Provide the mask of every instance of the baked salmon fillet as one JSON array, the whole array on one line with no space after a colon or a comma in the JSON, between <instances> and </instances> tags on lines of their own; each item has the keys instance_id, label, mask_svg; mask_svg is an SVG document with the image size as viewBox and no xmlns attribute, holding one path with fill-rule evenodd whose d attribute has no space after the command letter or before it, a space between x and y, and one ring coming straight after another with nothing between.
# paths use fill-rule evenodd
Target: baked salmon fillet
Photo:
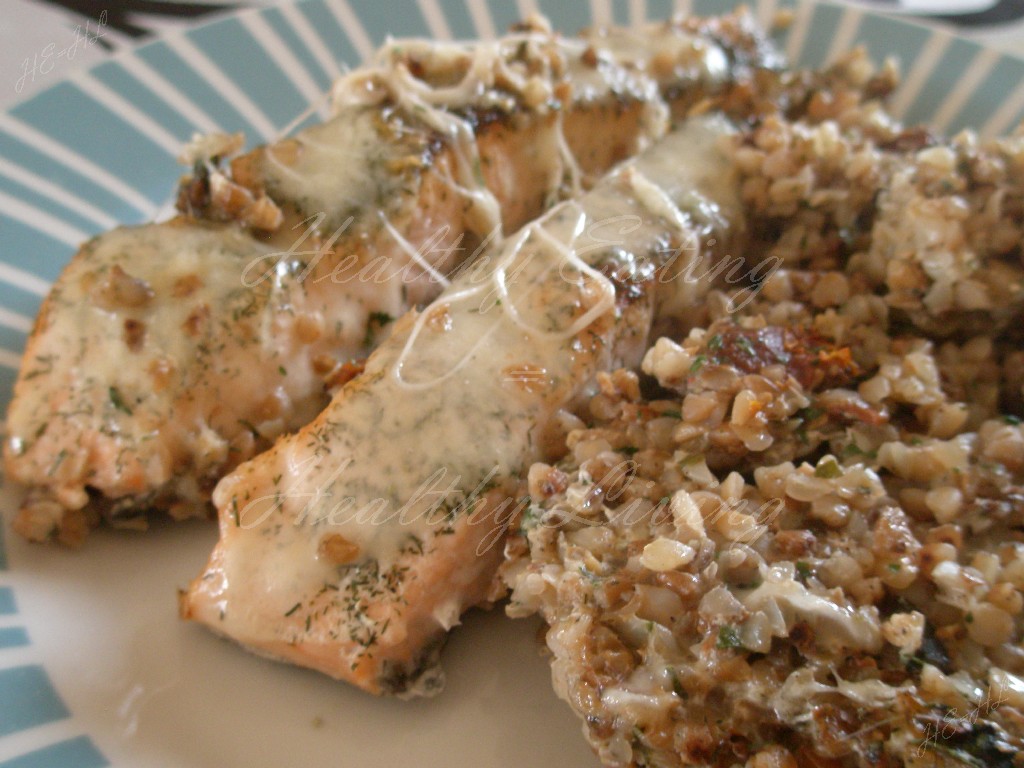
<instances>
[{"instance_id":1,"label":"baked salmon fillet","mask_svg":"<svg viewBox=\"0 0 1024 768\"><path fill-rule=\"evenodd\" d=\"M712 284L679 276L698 260L720 258L742 227L732 166L718 146L732 134L724 118L694 118L635 160L618 168L582 197L559 204L539 220L486 251L425 310L405 315L367 361L365 372L342 387L316 420L226 476L214 491L221 536L205 570L180 597L181 613L258 653L312 668L376 694L427 695L437 691L443 678L436 659L446 634L466 608L488 601L507 528L522 509L510 495L529 467L578 422L566 411L591 388L598 372L620 365L638 365L657 307L699 306Z\"/></svg>"},{"instance_id":2,"label":"baked salmon fillet","mask_svg":"<svg viewBox=\"0 0 1024 768\"><path fill-rule=\"evenodd\" d=\"M334 90L333 118L225 163L240 148L241 137L214 136L195 142L184 155L194 168L180 186L179 217L170 222L123 228L95 237L74 257L46 299L29 340L8 414L4 458L7 477L29 489L13 527L29 539L80 543L90 527L103 519L120 526L145 526L145 512L161 509L179 518L207 511L211 488L224 473L312 419L328 401L329 390L351 376L396 316L435 297L455 268L471 259L488 239L516 229L665 133L670 114L721 88L734 75L728 62L770 63L767 49L743 18L668 23L640 31L603 30L579 39L562 39L537 20L494 42L457 45L395 40L384 47L375 62L342 78Z\"/></svg>"}]
</instances>

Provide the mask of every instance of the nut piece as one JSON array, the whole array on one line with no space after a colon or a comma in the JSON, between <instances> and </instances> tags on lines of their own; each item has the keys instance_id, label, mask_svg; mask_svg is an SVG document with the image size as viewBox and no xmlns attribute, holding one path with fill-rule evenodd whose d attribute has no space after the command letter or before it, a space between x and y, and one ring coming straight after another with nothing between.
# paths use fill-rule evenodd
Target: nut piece
<instances>
[{"instance_id":1,"label":"nut piece","mask_svg":"<svg viewBox=\"0 0 1024 768\"><path fill-rule=\"evenodd\" d=\"M902 653L909 656L917 652L923 640L925 624L925 616L916 610L908 613L894 613L889 620L882 624L882 634L886 641L899 648Z\"/></svg>"},{"instance_id":2,"label":"nut piece","mask_svg":"<svg viewBox=\"0 0 1024 768\"><path fill-rule=\"evenodd\" d=\"M680 540L700 540L706 537L706 532L703 517L699 508L693 498L687 491L680 489L673 496L670 502L670 509L672 513L676 531Z\"/></svg>"},{"instance_id":3,"label":"nut piece","mask_svg":"<svg viewBox=\"0 0 1024 768\"><path fill-rule=\"evenodd\" d=\"M358 546L339 534L328 534L321 539L318 550L320 557L324 558L337 565L346 565L352 563L358 558L360 551Z\"/></svg>"},{"instance_id":4,"label":"nut piece","mask_svg":"<svg viewBox=\"0 0 1024 768\"><path fill-rule=\"evenodd\" d=\"M129 318L123 322L123 337L126 347L133 352L137 352L141 350L145 341L146 327L144 322Z\"/></svg>"},{"instance_id":5,"label":"nut piece","mask_svg":"<svg viewBox=\"0 0 1024 768\"><path fill-rule=\"evenodd\" d=\"M196 306L190 313L182 324L182 328L187 335L194 338L200 336L205 330L209 323L211 314L209 306L204 303Z\"/></svg>"},{"instance_id":6,"label":"nut piece","mask_svg":"<svg viewBox=\"0 0 1024 768\"><path fill-rule=\"evenodd\" d=\"M182 298L190 295L203 286L203 281L197 274L185 274L178 278L172 286L171 295L176 298Z\"/></svg>"},{"instance_id":7,"label":"nut piece","mask_svg":"<svg viewBox=\"0 0 1024 768\"><path fill-rule=\"evenodd\" d=\"M154 296L153 290L145 280L130 275L119 265L115 264L104 277L95 288L94 297L98 305L105 309L112 310L143 307L149 303Z\"/></svg>"},{"instance_id":8,"label":"nut piece","mask_svg":"<svg viewBox=\"0 0 1024 768\"><path fill-rule=\"evenodd\" d=\"M648 569L657 572L671 571L688 564L693 561L696 554L695 550L686 544L675 540L663 537L658 537L645 546L640 557L640 562Z\"/></svg>"}]
</instances>

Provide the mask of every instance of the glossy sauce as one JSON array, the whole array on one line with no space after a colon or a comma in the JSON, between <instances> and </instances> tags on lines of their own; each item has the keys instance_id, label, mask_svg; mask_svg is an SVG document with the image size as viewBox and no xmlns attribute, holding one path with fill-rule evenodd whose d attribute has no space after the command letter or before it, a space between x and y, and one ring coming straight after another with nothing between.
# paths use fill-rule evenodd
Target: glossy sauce
<instances>
[{"instance_id":1,"label":"glossy sauce","mask_svg":"<svg viewBox=\"0 0 1024 768\"><path fill-rule=\"evenodd\" d=\"M417 578L429 581L431 561L457 555L461 572L490 581L481 549L500 545L500 520L480 514L473 504L490 490L508 488L542 452L542 434L558 410L570 405L590 387L598 370L638 363L652 315L653 292L698 297L711 286L654 285L655 272L665 259L663 246L686 235L732 227L738 214L731 165L714 144L732 130L722 120L693 120L636 161L616 171L577 201L568 201L482 257L475 270L460 275L428 309L406 316L369 360L364 374L346 386L312 424L222 480L213 497L221 513L221 540L206 573L194 583L184 611L249 646L379 690L396 656L415 665L419 648L451 626L460 612L480 599L479 584L449 590L435 603L404 599ZM638 289L649 297L623 309L612 281L594 266L648 261L653 269L640 273ZM475 526L491 526L469 537L477 549L450 553L447 540ZM633 226L612 243L600 227L609 217L628 218ZM348 669L375 668L369 679ZM344 563L334 556L344 541Z\"/></svg>"},{"instance_id":2,"label":"glossy sauce","mask_svg":"<svg viewBox=\"0 0 1024 768\"><path fill-rule=\"evenodd\" d=\"M101 236L77 256L57 285L29 349L10 411L6 459L10 476L33 487L22 533L43 540L59 528L63 510L83 509L92 493L101 497L111 519L134 522L140 508L170 506L176 516L201 511L213 480L279 435L308 422L324 403L323 376L333 365L363 354L387 333L390 318L434 297L475 243L500 234L502 223L515 227L589 181L576 156L593 154L588 172L603 172L614 159L601 144L609 141L633 154L666 132L669 109L658 87L716 85L722 50L669 25L649 34L603 33L582 41L560 39L536 26L492 43L440 45L423 41L394 41L385 46L375 63L342 79L334 90L335 114L329 121L232 162L234 178L219 170L209 171L221 193L268 200L285 215L277 230L254 238L232 224L183 221L121 229ZM100 307L82 281L99 280L116 265L154 294L144 307ZM566 128L572 110L593 109L593 121L605 120L603 109L636 109L636 124L623 123L612 137L585 122ZM503 115L495 138L473 121L488 118L488 109ZM167 281L178 273L198 283L189 293ZM652 52L677 64L653 73ZM436 250L421 252L439 230L448 233ZM207 141L214 155L231 142Z\"/></svg>"},{"instance_id":3,"label":"glossy sauce","mask_svg":"<svg viewBox=\"0 0 1024 768\"><path fill-rule=\"evenodd\" d=\"M275 269L254 289L245 288L238 277L248 265L271 251L233 228L177 221L143 228L114 230L93 240L69 266L48 299L41 330L22 375L27 382L41 380L46 386L23 386L8 419L9 451L50 465L16 464L15 478L41 471L51 479L62 502L75 509L87 503L82 480L107 487L113 497L144 487L159 488L171 481L183 462L193 462L192 470L200 479L227 460L233 436L253 432L268 440L312 417L316 407L307 397L317 380L304 345L292 343L297 319L304 316L303 295L287 269ZM90 438L78 456L66 450L39 450L51 441L58 446L76 430ZM201 487L183 485L176 490L183 497L200 503L206 494ZM252 421L240 427L234 414L251 414ZM89 457L102 458L90 471L81 462ZM230 328L219 324L232 317Z\"/></svg>"}]
</instances>

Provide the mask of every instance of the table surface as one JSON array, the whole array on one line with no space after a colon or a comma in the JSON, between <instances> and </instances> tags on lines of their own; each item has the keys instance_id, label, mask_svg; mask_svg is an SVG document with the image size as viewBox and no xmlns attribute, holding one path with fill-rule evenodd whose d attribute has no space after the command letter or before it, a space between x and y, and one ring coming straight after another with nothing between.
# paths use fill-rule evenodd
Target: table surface
<instances>
[{"instance_id":1,"label":"table surface","mask_svg":"<svg viewBox=\"0 0 1024 768\"><path fill-rule=\"evenodd\" d=\"M153 39L172 30L203 23L225 12L244 7L272 3L267 0L192 0L188 2L155 2L148 0L4 0L3 18L0 22L0 108L4 108L49 85L78 68L88 67L121 50ZM981 41L999 50L1024 56L1024 0L849 0L862 7L907 15L927 23L952 26L967 37Z\"/></svg>"}]
</instances>

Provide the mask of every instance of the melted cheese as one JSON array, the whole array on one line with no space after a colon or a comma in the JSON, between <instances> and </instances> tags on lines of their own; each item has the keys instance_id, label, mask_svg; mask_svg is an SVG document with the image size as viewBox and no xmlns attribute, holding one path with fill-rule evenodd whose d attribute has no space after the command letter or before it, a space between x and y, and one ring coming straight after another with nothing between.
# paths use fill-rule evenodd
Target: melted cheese
<instances>
[{"instance_id":1,"label":"melted cheese","mask_svg":"<svg viewBox=\"0 0 1024 768\"><path fill-rule=\"evenodd\" d=\"M618 336L644 336L651 309L620 314L611 281L594 266L640 259L663 261L662 245L699 221L703 209L730 210L732 191L717 183L695 191L686 185L717 165L707 179L728 178L729 163L721 152L691 164L689 153L730 130L722 121L698 120L686 126L650 155L615 172L579 201L564 203L497 249L483 255L481 268L459 275L430 308L402 319L389 339L371 356L364 374L341 391L313 424L222 480L213 497L222 514L222 538L207 574L195 582L192 594L215 629L256 648L289 648L289 657L343 677L373 654L385 656L418 626L421 640L449 627L468 603L455 584L439 604L405 604L401 570L411 557L421 569L447 540L469 525L494 525L494 520L474 518L474 505L489 488L520 476L540 454L541 433L558 410L578 397L599 370L639 361L616 353ZM460 552L459 572L469 581L485 544L496 546L501 530L479 531L477 551ZM619 241L609 243L598 227L611 210L635 224ZM669 196L667 200L636 194L638 174ZM305 642L313 649L329 643L333 662L301 657ZM329 541L342 541L353 557L342 564L329 555ZM371 652L344 639L368 634L380 645ZM638 288L651 287L649 271Z\"/></svg>"},{"instance_id":2,"label":"melted cheese","mask_svg":"<svg viewBox=\"0 0 1024 768\"><path fill-rule=\"evenodd\" d=\"M146 488L159 489L172 480L184 461L200 479L226 464L234 439L255 429L268 439L309 419L321 404L305 345L294 341L294 321L302 312L302 296L287 268L274 269L256 289L246 288L241 277L248 266L271 251L233 227L175 222L114 230L91 241L69 266L47 300L40 331L35 337L8 421L10 467L15 478L46 474L71 509L86 504L85 483L99 487L114 498ZM182 488L188 498L201 500L200 488ZM282 422L277 411L290 417Z\"/></svg>"},{"instance_id":3,"label":"melted cheese","mask_svg":"<svg viewBox=\"0 0 1024 768\"><path fill-rule=\"evenodd\" d=\"M300 209L309 214L322 213L327 217L322 227L329 232L342 225L346 217L388 199L401 177L387 172L386 161L399 156L402 148L394 143L382 141L378 127L379 115L376 109L361 107L340 111L327 122L303 130L287 143L289 156L286 161L279 156L283 151L280 145L271 145L266 149L265 182L269 194L276 199L295 201Z\"/></svg>"},{"instance_id":4,"label":"melted cheese","mask_svg":"<svg viewBox=\"0 0 1024 768\"><path fill-rule=\"evenodd\" d=\"M730 75L728 58L721 46L706 38L696 36L670 25L664 25L655 29L640 27L613 27L593 29L583 34L583 38L588 44L607 52L608 58L615 61L627 71L638 70L653 76L659 86L666 87L682 78L689 81L702 83L705 87L713 88L727 82Z\"/></svg>"},{"instance_id":5,"label":"melted cheese","mask_svg":"<svg viewBox=\"0 0 1024 768\"><path fill-rule=\"evenodd\" d=\"M791 566L786 568L780 566L764 570L762 584L743 598L743 606L753 614L763 613L775 620L770 622L772 635L786 638L796 621L804 621L814 629L816 640L824 647L834 652L846 649L876 653L882 647L882 637L877 612L873 607L869 608L837 604L835 600L814 594L794 578Z\"/></svg>"},{"instance_id":6,"label":"melted cheese","mask_svg":"<svg viewBox=\"0 0 1024 768\"><path fill-rule=\"evenodd\" d=\"M203 501L209 484L227 468L250 455L265 440L305 423L323 401L321 383L311 366L317 356L356 357L369 345L368 318L401 314L412 302L427 301L447 282L443 274L471 253L458 250L465 233L480 239L500 232L502 207L517 211L521 221L562 196L578 193L586 181L574 156L582 137L566 135L565 116L575 107L634 104L641 113L631 135L615 137L632 153L667 131L669 108L658 89L713 82L721 50L668 25L646 33L612 33L565 41L534 25L534 30L487 43L441 45L424 41L390 42L372 65L342 79L336 88L333 118L252 155L232 181L218 171L210 176L214 197L261 199L287 221L311 217L307 233L285 227L273 234L276 250L229 227L177 223L110 232L91 244L55 288L45 325L33 341L28 363L11 409L7 461L12 476L37 487L40 497L71 510L85 505L90 487L123 507ZM99 309L75 280L117 265L154 292L152 304L129 311ZM609 284L570 251L564 254L595 303L554 335L564 341L609 309ZM481 157L472 121L495 109L510 117L510 144L523 143L503 157ZM509 279L497 271L494 286L520 334L535 328L504 288ZM488 188L480 166L489 163L536 167L534 176L489 177L502 192ZM177 268L200 276L200 292L179 297L168 276ZM192 155L227 152L239 140L222 137L196 146ZM451 229L444 255L420 253L436 231ZM535 237L555 250L560 247L541 229ZM409 281L407 265L415 265L421 279ZM591 145L605 141L602 132L594 132ZM239 215L231 207L214 215ZM142 347L124 353L128 342Z\"/></svg>"}]
</instances>

